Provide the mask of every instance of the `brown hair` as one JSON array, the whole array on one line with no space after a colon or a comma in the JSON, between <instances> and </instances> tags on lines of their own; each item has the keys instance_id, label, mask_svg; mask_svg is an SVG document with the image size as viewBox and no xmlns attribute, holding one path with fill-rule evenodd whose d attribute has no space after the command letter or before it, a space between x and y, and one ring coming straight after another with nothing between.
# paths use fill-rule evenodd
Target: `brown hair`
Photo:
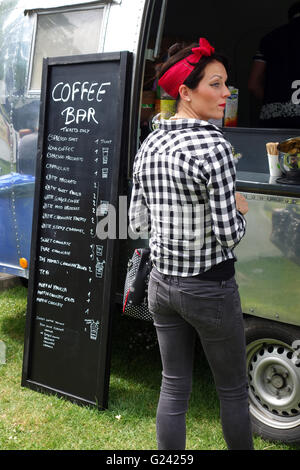
<instances>
[{"instance_id":1,"label":"brown hair","mask_svg":"<svg viewBox=\"0 0 300 470\"><path fill-rule=\"evenodd\" d=\"M184 82L185 85L192 90L196 88L204 76L206 66L210 63L216 61L222 63L228 73L229 66L227 58L221 54L215 52L209 56L202 56L198 63L196 65L194 69L186 79ZM169 59L159 68L157 76L159 80L164 73L175 64L180 61L192 54L192 48L200 46L196 43L191 44L188 46L180 43L176 43L169 48L168 53ZM177 98L177 104L180 97L179 94Z\"/></svg>"}]
</instances>

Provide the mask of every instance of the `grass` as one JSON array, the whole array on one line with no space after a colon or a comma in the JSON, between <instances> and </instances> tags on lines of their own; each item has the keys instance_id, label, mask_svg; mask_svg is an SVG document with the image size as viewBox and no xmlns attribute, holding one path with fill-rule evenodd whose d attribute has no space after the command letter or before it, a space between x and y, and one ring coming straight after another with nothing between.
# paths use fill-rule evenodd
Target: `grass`
<instances>
[{"instance_id":1,"label":"grass","mask_svg":"<svg viewBox=\"0 0 300 470\"><path fill-rule=\"evenodd\" d=\"M104 411L77 405L62 398L37 392L21 387L21 379L27 290L23 287L17 287L0 293L0 340L4 341L7 347L6 364L0 365L0 450L9 450L156 450L155 425L156 407L159 393L161 374L160 358L152 325L116 316L114 324L109 399L109 408ZM195 365L194 385L187 420L187 450L226 450L219 418L219 406L211 374L199 344L197 350L198 359ZM255 449L260 450L293 450L297 447L278 443L269 443L255 436Z\"/></svg>"}]
</instances>

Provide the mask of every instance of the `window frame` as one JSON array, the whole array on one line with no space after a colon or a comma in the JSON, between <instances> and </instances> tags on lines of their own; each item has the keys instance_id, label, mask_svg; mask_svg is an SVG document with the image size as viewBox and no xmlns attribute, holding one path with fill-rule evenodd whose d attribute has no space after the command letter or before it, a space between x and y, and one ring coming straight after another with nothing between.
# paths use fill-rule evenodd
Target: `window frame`
<instances>
[{"instance_id":1,"label":"window frame","mask_svg":"<svg viewBox=\"0 0 300 470\"><path fill-rule=\"evenodd\" d=\"M103 16L102 20L100 33L99 42L97 49L94 53L99 53L104 51L104 45L105 37L107 26L110 7L112 5L105 3L100 3L96 5L94 3L93 5L83 4L74 6L72 5L64 7L58 7L39 10L35 10L32 14L34 18L33 19L33 30L30 50L30 54L28 66L27 81L26 91L27 97L31 98L38 95L39 96L41 92L41 89L35 89L31 88L31 81L33 72L34 58L36 47L36 43L38 20L39 16L52 14L59 13L65 13L77 11L82 11L103 9Z\"/></svg>"},{"instance_id":2,"label":"window frame","mask_svg":"<svg viewBox=\"0 0 300 470\"><path fill-rule=\"evenodd\" d=\"M164 26L168 0L146 0L144 6L143 19L142 17L139 45L136 54L135 68L133 78L131 102L130 125L129 143L128 160L127 177L130 181L132 177L132 169L135 155L139 147L139 132L140 110L140 106L143 88L143 83L146 61L147 47L155 9L157 6L160 10L160 19L156 26L157 30L157 38L154 50L151 50L151 55L154 59L159 52ZM139 112L135 112L138 108Z\"/></svg>"}]
</instances>

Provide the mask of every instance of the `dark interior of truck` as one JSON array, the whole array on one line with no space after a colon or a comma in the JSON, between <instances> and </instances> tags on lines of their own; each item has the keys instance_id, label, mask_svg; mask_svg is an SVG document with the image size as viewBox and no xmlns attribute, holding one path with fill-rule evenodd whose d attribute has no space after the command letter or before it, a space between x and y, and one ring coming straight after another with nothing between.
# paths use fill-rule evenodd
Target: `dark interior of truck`
<instances>
[{"instance_id":1,"label":"dark interior of truck","mask_svg":"<svg viewBox=\"0 0 300 470\"><path fill-rule=\"evenodd\" d=\"M239 89L238 118L238 127L256 127L257 111L248 91L248 79L253 57L259 46L260 40L264 35L276 28L288 22L288 9L296 0L282 0L275 2L271 0L253 0L249 2L238 2L231 0L224 2L215 1L205 2L197 0L189 0L185 2L178 0L168 0L159 57L153 62L147 61L144 89L151 90L151 78L155 72L154 65L160 61L165 60L169 46L177 42L184 42L188 44L192 42L198 42L200 36L207 38L217 51L221 52L229 59L230 69L228 84ZM153 47L156 39L150 32L149 48ZM157 12L155 12L153 20L154 25L158 23ZM280 69L277 73L284 73Z\"/></svg>"},{"instance_id":2,"label":"dark interior of truck","mask_svg":"<svg viewBox=\"0 0 300 470\"><path fill-rule=\"evenodd\" d=\"M237 123L235 127L222 127L227 139L243 154L239 169L245 171L268 171L267 162L262 157L265 153L265 140L273 141L275 132L277 142L298 134L298 129L288 130L281 129L273 130L259 129L258 120L261 105L248 90L248 79L254 56L259 47L261 38L269 32L282 25L288 23L288 10L294 4L295 0L282 0L275 2L271 0L244 2L229 0L227 2L190 0L183 2L179 0L168 0L159 47L157 48L158 25L160 18L160 8L154 11L147 49L153 50L157 49L157 55L146 60L143 88L143 102L141 114L141 141L153 128L153 121L161 110L157 104L160 99L160 91L155 80L156 66L167 59L169 47L179 41L188 45L194 42L198 42L200 37L205 37L215 48L219 52L226 56L229 62L228 85L238 89L238 100ZM279 74L285 72L278 69Z\"/></svg>"}]
</instances>

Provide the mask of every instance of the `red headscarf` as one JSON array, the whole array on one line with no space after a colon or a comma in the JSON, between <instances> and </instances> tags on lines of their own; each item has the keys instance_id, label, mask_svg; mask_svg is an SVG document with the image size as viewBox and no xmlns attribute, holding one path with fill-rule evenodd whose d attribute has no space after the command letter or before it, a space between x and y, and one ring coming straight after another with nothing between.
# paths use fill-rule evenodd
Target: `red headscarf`
<instances>
[{"instance_id":1,"label":"red headscarf","mask_svg":"<svg viewBox=\"0 0 300 470\"><path fill-rule=\"evenodd\" d=\"M170 96L176 99L178 95L180 85L182 85L186 79L194 69L197 63L198 63L202 56L209 56L213 54L215 50L205 38L199 38L199 47L192 48L192 54L178 62L169 68L160 79L158 83Z\"/></svg>"}]
</instances>

